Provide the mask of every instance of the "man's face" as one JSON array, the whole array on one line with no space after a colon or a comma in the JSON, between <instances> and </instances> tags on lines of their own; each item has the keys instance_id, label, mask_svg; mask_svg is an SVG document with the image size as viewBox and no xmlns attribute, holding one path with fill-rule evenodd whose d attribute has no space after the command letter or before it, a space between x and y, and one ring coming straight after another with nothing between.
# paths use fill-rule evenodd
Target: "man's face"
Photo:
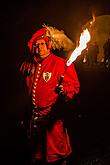
<instances>
[{"instance_id":1,"label":"man's face","mask_svg":"<svg viewBox=\"0 0 110 165\"><path fill-rule=\"evenodd\" d=\"M43 59L49 55L50 53L50 49L48 48L46 43L44 39L39 39L41 40L37 40L35 44L36 52L36 53L38 56L38 58L42 60Z\"/></svg>"}]
</instances>

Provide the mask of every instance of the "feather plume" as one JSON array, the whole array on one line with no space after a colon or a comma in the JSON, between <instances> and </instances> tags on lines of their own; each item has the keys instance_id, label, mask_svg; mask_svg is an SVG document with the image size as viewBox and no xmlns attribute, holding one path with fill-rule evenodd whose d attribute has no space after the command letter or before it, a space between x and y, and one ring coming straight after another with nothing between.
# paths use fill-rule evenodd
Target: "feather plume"
<instances>
[{"instance_id":1,"label":"feather plume","mask_svg":"<svg viewBox=\"0 0 110 165\"><path fill-rule=\"evenodd\" d=\"M65 35L63 30L58 30L57 28L50 26L48 26L44 24L43 27L45 27L47 29L47 33L46 36L50 39L52 46L54 50L57 49L63 49L64 51L68 51L74 48L74 45L72 41Z\"/></svg>"}]
</instances>

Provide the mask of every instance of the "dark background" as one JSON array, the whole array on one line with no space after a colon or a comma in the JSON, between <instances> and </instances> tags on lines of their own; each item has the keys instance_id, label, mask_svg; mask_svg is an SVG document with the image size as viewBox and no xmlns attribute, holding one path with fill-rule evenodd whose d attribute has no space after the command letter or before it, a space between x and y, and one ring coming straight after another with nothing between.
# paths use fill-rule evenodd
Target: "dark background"
<instances>
[{"instance_id":1,"label":"dark background","mask_svg":"<svg viewBox=\"0 0 110 165\"><path fill-rule=\"evenodd\" d=\"M68 36L74 41L76 41L76 39L80 34L82 26L88 21L92 18L92 12L94 12L96 16L110 14L110 2L105 0L105 1L92 1L86 0L82 1L78 0L77 1L67 0L47 0L43 1L37 1L9 2L2 2L2 5L0 5L1 17L0 21L1 39L1 48L0 73L1 77L0 81L1 89L1 100L0 127L0 150L1 160L3 160L3 165L10 161L12 164L19 162L23 158L25 150L25 137L24 133L19 124L20 120L22 117L23 113L20 107L23 103L23 99L20 93L19 82L19 75L18 71L21 63L26 56L27 50L27 42L30 38L33 33L45 23L56 27L59 29L63 29ZM89 160L90 161L94 160L99 159L105 163L103 164L110 164L109 160L110 154L110 136L109 132L110 118L110 98L109 100L110 92L110 70L104 67L98 66L94 68L90 68L86 67L81 63L80 59L75 61L75 64L81 85L80 92L76 100L76 103L73 103L76 109L72 114L68 115L68 125L70 133L71 141L79 160L84 164L90 164Z\"/></svg>"}]
</instances>

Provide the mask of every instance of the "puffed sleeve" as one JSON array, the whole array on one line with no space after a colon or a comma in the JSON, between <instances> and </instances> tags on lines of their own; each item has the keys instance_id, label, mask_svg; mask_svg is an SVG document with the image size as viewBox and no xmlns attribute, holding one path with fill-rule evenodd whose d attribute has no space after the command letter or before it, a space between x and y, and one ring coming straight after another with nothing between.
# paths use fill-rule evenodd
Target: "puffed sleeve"
<instances>
[{"instance_id":1,"label":"puffed sleeve","mask_svg":"<svg viewBox=\"0 0 110 165\"><path fill-rule=\"evenodd\" d=\"M78 75L77 75L75 67L73 63L69 66L68 66L64 75L63 84L62 82L64 89L64 93L67 97L69 99L73 99L75 95L79 93L80 83L79 82Z\"/></svg>"}]
</instances>

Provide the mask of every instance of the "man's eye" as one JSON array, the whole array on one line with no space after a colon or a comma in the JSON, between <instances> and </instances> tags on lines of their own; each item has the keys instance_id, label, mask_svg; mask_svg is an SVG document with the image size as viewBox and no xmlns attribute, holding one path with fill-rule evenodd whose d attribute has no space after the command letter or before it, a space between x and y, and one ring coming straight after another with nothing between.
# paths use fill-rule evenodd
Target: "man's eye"
<instances>
[{"instance_id":1,"label":"man's eye","mask_svg":"<svg viewBox=\"0 0 110 165\"><path fill-rule=\"evenodd\" d=\"M43 43L35 44L32 45L36 48L39 48L40 45L44 45L46 43L41 42Z\"/></svg>"},{"instance_id":2,"label":"man's eye","mask_svg":"<svg viewBox=\"0 0 110 165\"><path fill-rule=\"evenodd\" d=\"M33 45L36 49L39 45L37 44L33 44Z\"/></svg>"},{"instance_id":3,"label":"man's eye","mask_svg":"<svg viewBox=\"0 0 110 165\"><path fill-rule=\"evenodd\" d=\"M46 43L41 43L41 45L44 45Z\"/></svg>"}]
</instances>

